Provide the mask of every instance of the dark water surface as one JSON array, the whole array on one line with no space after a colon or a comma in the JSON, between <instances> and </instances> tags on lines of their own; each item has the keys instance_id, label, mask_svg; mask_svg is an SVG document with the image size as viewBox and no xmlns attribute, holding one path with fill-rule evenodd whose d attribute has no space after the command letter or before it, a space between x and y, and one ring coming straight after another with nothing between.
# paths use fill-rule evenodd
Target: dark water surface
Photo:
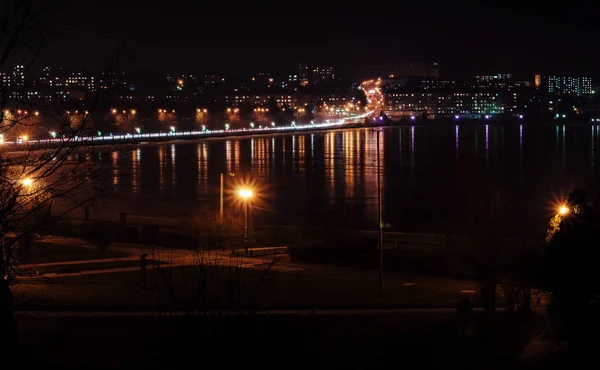
<instances>
[{"instance_id":1,"label":"dark water surface","mask_svg":"<svg viewBox=\"0 0 600 370\"><path fill-rule=\"evenodd\" d=\"M377 196L377 132L372 129L349 129L329 132L153 144L116 148L109 155L113 163L112 182L115 188L113 196L100 201L104 212L126 211L139 216L189 219L201 209L210 208L212 213L219 210L220 173L235 173L225 176L225 212L240 208L236 190L249 184L255 191L253 215L258 223L291 225L335 223L354 228L376 229L378 217ZM557 201L571 190L580 186L593 192L598 168L596 148L599 128L594 126L469 125L387 127L381 133L380 148L382 206L384 223L390 230L403 231L441 232L460 230L476 221L488 220L510 234L537 237L543 236L547 222Z\"/></svg>"}]
</instances>

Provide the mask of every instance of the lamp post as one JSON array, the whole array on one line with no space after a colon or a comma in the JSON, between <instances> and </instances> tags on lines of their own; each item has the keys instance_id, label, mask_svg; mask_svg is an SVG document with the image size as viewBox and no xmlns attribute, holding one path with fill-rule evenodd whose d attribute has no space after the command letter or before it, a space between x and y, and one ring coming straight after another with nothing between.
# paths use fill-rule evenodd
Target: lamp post
<instances>
[{"instance_id":1,"label":"lamp post","mask_svg":"<svg viewBox=\"0 0 600 370\"><path fill-rule=\"evenodd\" d=\"M220 200L219 217L219 221L223 223L224 217L224 173L220 173ZM229 176L235 176L235 173L228 173Z\"/></svg>"},{"instance_id":2,"label":"lamp post","mask_svg":"<svg viewBox=\"0 0 600 370\"><path fill-rule=\"evenodd\" d=\"M239 194L242 198L244 202L244 242L247 247L248 241L248 207L249 209L248 203L248 199L252 197L252 191L248 189L240 189Z\"/></svg>"},{"instance_id":3,"label":"lamp post","mask_svg":"<svg viewBox=\"0 0 600 370\"><path fill-rule=\"evenodd\" d=\"M383 295L383 233L381 195L381 180L380 176L381 172L380 161L380 134L382 131L380 127L377 131L376 143L377 147L377 187L378 209L378 245L379 249L378 260L379 274L380 290L380 294Z\"/></svg>"}]
</instances>

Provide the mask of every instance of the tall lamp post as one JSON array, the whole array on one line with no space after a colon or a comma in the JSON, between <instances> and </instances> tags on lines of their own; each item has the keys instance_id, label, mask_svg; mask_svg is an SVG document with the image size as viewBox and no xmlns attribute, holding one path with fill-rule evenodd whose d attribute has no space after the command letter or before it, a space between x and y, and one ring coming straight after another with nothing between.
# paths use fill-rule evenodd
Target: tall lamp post
<instances>
[{"instance_id":1,"label":"tall lamp post","mask_svg":"<svg viewBox=\"0 0 600 370\"><path fill-rule=\"evenodd\" d=\"M220 194L219 215L219 222L223 223L224 219L224 173L220 173ZM229 174L228 172L228 176L235 176L235 173L230 172Z\"/></svg>"},{"instance_id":2,"label":"tall lamp post","mask_svg":"<svg viewBox=\"0 0 600 370\"><path fill-rule=\"evenodd\" d=\"M383 295L383 226L381 196L381 182L380 151L380 135L382 131L380 127L377 131L376 141L377 149L377 187L378 209L378 245L379 249L378 260L379 273L380 291L381 295Z\"/></svg>"},{"instance_id":3,"label":"tall lamp post","mask_svg":"<svg viewBox=\"0 0 600 370\"><path fill-rule=\"evenodd\" d=\"M244 222L244 242L247 248L248 242L248 210L249 208L248 203L248 199L252 197L252 191L248 189L240 189L239 194L242 198L244 202L244 217L245 221Z\"/></svg>"}]
</instances>

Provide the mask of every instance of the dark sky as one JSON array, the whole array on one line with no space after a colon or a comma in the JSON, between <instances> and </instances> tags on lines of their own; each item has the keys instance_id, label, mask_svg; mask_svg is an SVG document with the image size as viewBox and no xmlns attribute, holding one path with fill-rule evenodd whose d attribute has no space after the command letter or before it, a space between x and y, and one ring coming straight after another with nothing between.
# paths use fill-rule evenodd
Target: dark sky
<instances>
[{"instance_id":1,"label":"dark sky","mask_svg":"<svg viewBox=\"0 0 600 370\"><path fill-rule=\"evenodd\" d=\"M388 5L366 1L354 11L350 2L334 6L326 3L307 4L284 1L276 8L255 2L241 6L228 2L185 1L91 0L63 0L54 18L54 37L44 52L44 63L88 70L105 69L118 57L119 67L125 70L191 72L213 71L228 74L243 74L258 71L284 72L290 70L297 61L336 65L348 76L355 78L376 74L386 74L403 61L435 60L440 63L442 73L449 76L499 72L509 72L526 77L537 71L595 75L600 56L599 31L593 11L578 7L559 9L551 6L544 10L482 4L465 6L453 4L438 6L425 2L429 6Z\"/></svg>"}]
</instances>

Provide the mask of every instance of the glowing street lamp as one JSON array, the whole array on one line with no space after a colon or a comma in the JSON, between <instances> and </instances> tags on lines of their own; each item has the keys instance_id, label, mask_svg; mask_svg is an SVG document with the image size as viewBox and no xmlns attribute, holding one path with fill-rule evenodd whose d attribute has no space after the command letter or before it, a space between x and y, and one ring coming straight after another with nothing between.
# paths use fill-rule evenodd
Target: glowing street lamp
<instances>
[{"instance_id":1,"label":"glowing street lamp","mask_svg":"<svg viewBox=\"0 0 600 370\"><path fill-rule=\"evenodd\" d=\"M271 126L274 127L275 127L275 122L271 122Z\"/></svg>"},{"instance_id":2,"label":"glowing street lamp","mask_svg":"<svg viewBox=\"0 0 600 370\"><path fill-rule=\"evenodd\" d=\"M250 122L251 129L252 128L256 127L254 126L256 125L252 122Z\"/></svg>"},{"instance_id":3,"label":"glowing street lamp","mask_svg":"<svg viewBox=\"0 0 600 370\"><path fill-rule=\"evenodd\" d=\"M50 134L52 137L52 138L56 138L56 134L57 135L55 131L51 131Z\"/></svg>"},{"instance_id":4,"label":"glowing street lamp","mask_svg":"<svg viewBox=\"0 0 600 370\"><path fill-rule=\"evenodd\" d=\"M138 127L135 129L138 135L139 134L141 133L141 129Z\"/></svg>"},{"instance_id":5,"label":"glowing street lamp","mask_svg":"<svg viewBox=\"0 0 600 370\"><path fill-rule=\"evenodd\" d=\"M175 127L174 126L170 126L170 130L171 132L175 132Z\"/></svg>"},{"instance_id":6,"label":"glowing street lamp","mask_svg":"<svg viewBox=\"0 0 600 370\"><path fill-rule=\"evenodd\" d=\"M564 205L559 208L559 214L561 215L565 215L569 213L569 208L566 206Z\"/></svg>"},{"instance_id":7,"label":"glowing street lamp","mask_svg":"<svg viewBox=\"0 0 600 370\"><path fill-rule=\"evenodd\" d=\"M248 207L249 209L248 203L248 199L250 199L251 198L253 194L251 190L247 189L241 189L239 192L240 197L243 198L245 211L244 212L245 216L244 237L244 241L247 246L248 243Z\"/></svg>"},{"instance_id":8,"label":"glowing street lamp","mask_svg":"<svg viewBox=\"0 0 600 370\"><path fill-rule=\"evenodd\" d=\"M33 179L29 178L31 177L27 177L23 179L22 178L21 182L23 186L28 187L32 186L33 184Z\"/></svg>"}]
</instances>

